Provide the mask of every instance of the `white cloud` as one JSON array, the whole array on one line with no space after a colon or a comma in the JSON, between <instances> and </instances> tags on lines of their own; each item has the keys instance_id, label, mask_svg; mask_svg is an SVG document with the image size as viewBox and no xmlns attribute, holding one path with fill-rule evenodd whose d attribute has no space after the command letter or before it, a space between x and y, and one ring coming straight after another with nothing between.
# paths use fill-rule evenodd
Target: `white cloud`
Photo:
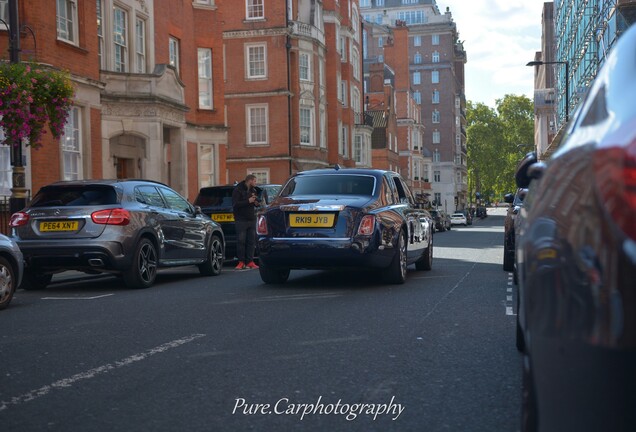
<instances>
[{"instance_id":1,"label":"white cloud","mask_svg":"<svg viewBox=\"0 0 636 432\"><path fill-rule=\"evenodd\" d=\"M540 0L437 0L438 6L443 14L448 6L458 27L459 37L464 43L468 60L466 66L466 96L468 100L485 103L494 107L495 100L501 98L506 94L526 95L532 98L533 88L533 68L525 67L526 63L534 59L535 52L541 49L541 17L544 1Z\"/></svg>"}]
</instances>

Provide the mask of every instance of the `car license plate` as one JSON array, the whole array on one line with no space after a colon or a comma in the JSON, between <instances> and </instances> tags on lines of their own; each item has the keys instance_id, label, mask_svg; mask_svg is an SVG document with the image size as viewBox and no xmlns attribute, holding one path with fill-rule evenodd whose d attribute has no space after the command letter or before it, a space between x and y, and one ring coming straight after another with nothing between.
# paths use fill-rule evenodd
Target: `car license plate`
<instances>
[{"instance_id":1,"label":"car license plate","mask_svg":"<svg viewBox=\"0 0 636 432\"><path fill-rule=\"evenodd\" d=\"M79 221L49 221L45 222L40 222L39 228L41 232L56 232L77 231L79 226Z\"/></svg>"},{"instance_id":2,"label":"car license plate","mask_svg":"<svg viewBox=\"0 0 636 432\"><path fill-rule=\"evenodd\" d=\"M313 213L309 214L305 213L289 213L289 227L332 227L334 223L335 218L335 214L331 213L317 214Z\"/></svg>"},{"instance_id":3,"label":"car license plate","mask_svg":"<svg viewBox=\"0 0 636 432\"><path fill-rule=\"evenodd\" d=\"M233 222L235 221L233 213L220 213L216 214L212 214L210 215L211 219L217 222Z\"/></svg>"}]
</instances>

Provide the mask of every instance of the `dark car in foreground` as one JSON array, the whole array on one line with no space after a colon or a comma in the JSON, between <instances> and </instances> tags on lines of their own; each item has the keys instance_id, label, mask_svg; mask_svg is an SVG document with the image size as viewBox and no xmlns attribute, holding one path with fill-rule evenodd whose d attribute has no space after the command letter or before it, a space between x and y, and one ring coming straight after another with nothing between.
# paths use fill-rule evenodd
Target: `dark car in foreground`
<instances>
[{"instance_id":1,"label":"dark car in foreground","mask_svg":"<svg viewBox=\"0 0 636 432\"><path fill-rule=\"evenodd\" d=\"M515 253L515 223L517 219L517 216L523 204L523 200L528 190L524 188L519 188L515 194L510 193L505 195L504 201L509 204L504 222L504 241L503 264L503 271L514 271Z\"/></svg>"},{"instance_id":2,"label":"dark car in foreground","mask_svg":"<svg viewBox=\"0 0 636 432\"><path fill-rule=\"evenodd\" d=\"M524 350L523 430L554 431L636 431L636 103L636 27L632 26L618 40L567 128L559 147L547 163L540 162L532 152L520 164L516 176L518 187L530 187L521 210L517 240L517 263L520 303L518 318L521 346Z\"/></svg>"},{"instance_id":3,"label":"dark car in foreground","mask_svg":"<svg viewBox=\"0 0 636 432\"><path fill-rule=\"evenodd\" d=\"M22 287L26 289L41 289L50 283L53 274L67 270L76 270L91 274L110 273L122 276L126 285L133 288L146 288L154 283L158 267L197 265L202 275L218 275L223 267L224 239L221 228L174 190L160 183L142 180L79 180L59 182L42 187L26 208L11 217L12 236L22 251L26 265Z\"/></svg>"},{"instance_id":4,"label":"dark car in foreground","mask_svg":"<svg viewBox=\"0 0 636 432\"><path fill-rule=\"evenodd\" d=\"M265 283L281 283L287 280L291 269L371 268L377 270L388 283L405 283L408 264L414 264L418 270L430 270L432 266L433 241L432 232L432 219L427 211L417 208L412 194L404 180L395 172L367 169L336 169L325 169L301 172L291 177L286 183L278 196L269 207L259 213L257 220L257 246L260 259L260 276Z\"/></svg>"},{"instance_id":5,"label":"dark car in foreground","mask_svg":"<svg viewBox=\"0 0 636 432\"><path fill-rule=\"evenodd\" d=\"M233 214L232 195L235 185L222 185L220 186L211 186L201 188L194 202L195 205L200 207L203 213L209 216L211 219L220 224L224 232L226 244L225 255L227 259L232 259L236 258L237 242L234 216ZM269 205L281 189L281 185L275 184L264 184L256 187L259 202L261 203L259 208Z\"/></svg>"},{"instance_id":6,"label":"dark car in foreground","mask_svg":"<svg viewBox=\"0 0 636 432\"><path fill-rule=\"evenodd\" d=\"M15 292L16 288L20 285L23 273L23 256L17 244L7 236L0 234L0 310L7 307L11 301Z\"/></svg>"}]
</instances>

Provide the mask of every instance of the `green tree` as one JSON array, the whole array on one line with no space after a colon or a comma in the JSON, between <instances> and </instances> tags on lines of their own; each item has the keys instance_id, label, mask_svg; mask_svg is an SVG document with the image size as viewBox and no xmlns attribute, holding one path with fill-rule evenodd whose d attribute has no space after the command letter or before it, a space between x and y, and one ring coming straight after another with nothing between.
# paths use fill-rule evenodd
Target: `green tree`
<instances>
[{"instance_id":1,"label":"green tree","mask_svg":"<svg viewBox=\"0 0 636 432\"><path fill-rule=\"evenodd\" d=\"M533 149L534 133L534 113L532 100L524 96L507 95L502 99L497 99L495 109L481 103L474 103L469 101L467 105L467 144L468 154L469 188L470 197L474 198L477 191L483 198L490 197L495 200L501 200L504 194L515 190L514 173L518 162L524 154Z\"/></svg>"}]
</instances>

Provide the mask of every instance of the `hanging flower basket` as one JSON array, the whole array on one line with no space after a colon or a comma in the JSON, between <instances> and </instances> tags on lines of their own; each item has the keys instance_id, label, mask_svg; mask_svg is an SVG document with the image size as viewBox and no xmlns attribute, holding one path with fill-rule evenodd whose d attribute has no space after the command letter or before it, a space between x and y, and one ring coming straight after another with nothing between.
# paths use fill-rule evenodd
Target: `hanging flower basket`
<instances>
[{"instance_id":1,"label":"hanging flower basket","mask_svg":"<svg viewBox=\"0 0 636 432\"><path fill-rule=\"evenodd\" d=\"M22 63L11 63L1 62L0 67L0 127L4 129L7 143L15 145L23 139L27 139L30 146L37 148L41 146L41 137L48 132L44 129L47 124L54 138L58 140L63 133L69 111L73 103L74 89L68 72L51 69L41 66Z\"/></svg>"}]
</instances>

